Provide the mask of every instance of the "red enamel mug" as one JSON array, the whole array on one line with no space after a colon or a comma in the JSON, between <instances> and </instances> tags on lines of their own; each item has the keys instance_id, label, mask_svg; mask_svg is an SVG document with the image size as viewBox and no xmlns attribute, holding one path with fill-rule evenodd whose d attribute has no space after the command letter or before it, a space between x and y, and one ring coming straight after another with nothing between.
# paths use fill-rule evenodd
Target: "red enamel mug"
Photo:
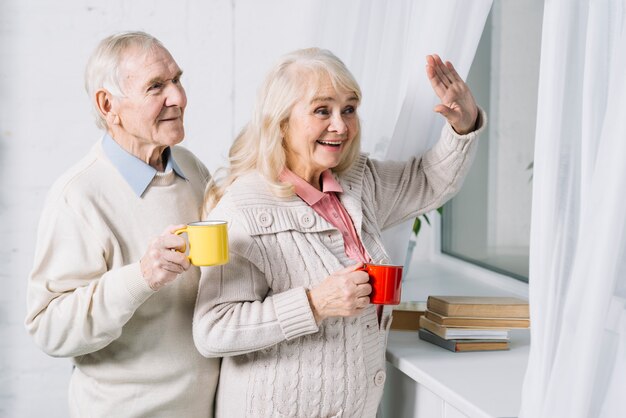
<instances>
[{"instance_id":1,"label":"red enamel mug","mask_svg":"<svg viewBox=\"0 0 626 418\"><path fill-rule=\"evenodd\" d=\"M370 264L366 263L358 270L366 271L370 278L369 282L372 288L369 301L373 304L396 305L400 304L401 294L401 282L403 270L403 266Z\"/></svg>"}]
</instances>

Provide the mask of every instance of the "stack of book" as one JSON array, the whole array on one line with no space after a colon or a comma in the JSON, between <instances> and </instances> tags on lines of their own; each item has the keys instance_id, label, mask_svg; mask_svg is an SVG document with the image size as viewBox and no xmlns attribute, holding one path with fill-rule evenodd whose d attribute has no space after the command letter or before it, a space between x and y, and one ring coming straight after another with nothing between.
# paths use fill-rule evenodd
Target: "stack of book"
<instances>
[{"instance_id":1,"label":"stack of book","mask_svg":"<svg viewBox=\"0 0 626 418\"><path fill-rule=\"evenodd\" d=\"M426 312L420 318L419 338L455 352L470 351L509 350L509 331L513 328L528 328L530 324L528 302L518 298L508 297L477 297L455 296L428 296Z\"/></svg>"},{"instance_id":2,"label":"stack of book","mask_svg":"<svg viewBox=\"0 0 626 418\"><path fill-rule=\"evenodd\" d=\"M391 329L396 330L400 330L415 331L419 330L419 322L420 318L424 313L426 309L426 301L411 301L409 302L402 302L398 305L394 306L393 311L393 320L391 324Z\"/></svg>"}]
</instances>

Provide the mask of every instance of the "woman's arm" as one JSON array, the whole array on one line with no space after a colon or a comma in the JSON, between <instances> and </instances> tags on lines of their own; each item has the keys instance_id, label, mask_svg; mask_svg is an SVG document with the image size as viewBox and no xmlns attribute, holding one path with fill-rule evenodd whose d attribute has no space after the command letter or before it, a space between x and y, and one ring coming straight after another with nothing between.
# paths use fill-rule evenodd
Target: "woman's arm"
<instances>
[{"instance_id":1,"label":"woman's arm","mask_svg":"<svg viewBox=\"0 0 626 418\"><path fill-rule=\"evenodd\" d=\"M317 332L319 324L326 318L333 316L350 316L360 314L369 303L370 288L368 275L359 269L360 263L339 269L311 288L297 287L276 293L269 286L267 277L263 272L265 262L253 239L231 222L229 243L231 248L229 263L223 266L203 268L193 322L194 341L199 352L206 357L218 357L238 355L260 350L281 342ZM280 280L291 282L292 278L281 276Z\"/></svg>"},{"instance_id":2,"label":"woman's arm","mask_svg":"<svg viewBox=\"0 0 626 418\"><path fill-rule=\"evenodd\" d=\"M276 294L272 293L264 273L261 255L252 238L238 225L231 223L229 230L230 260L227 265L202 268L202 272L194 315L193 324L194 341L199 352L206 357L218 357L238 355L259 350L290 339L317 332L318 328L304 287L298 287Z\"/></svg>"},{"instance_id":3,"label":"woman's arm","mask_svg":"<svg viewBox=\"0 0 626 418\"><path fill-rule=\"evenodd\" d=\"M474 159L480 132L484 129L486 117L483 111L479 109L479 116L476 130L466 135L459 135L448 123L443 127L439 141L429 150L421 156L411 158L409 161L384 161L368 160L364 172L363 187L364 199L371 199L378 225L382 230L439 207L459 191Z\"/></svg>"},{"instance_id":4,"label":"woman's arm","mask_svg":"<svg viewBox=\"0 0 626 418\"><path fill-rule=\"evenodd\" d=\"M269 347L278 343L318 331L318 327L308 301L306 290L302 286L269 296L269 288L263 274L243 256L231 253L230 262L225 266L203 268L193 322L193 331L194 341L199 352L206 357L219 357L243 354Z\"/></svg>"}]
</instances>

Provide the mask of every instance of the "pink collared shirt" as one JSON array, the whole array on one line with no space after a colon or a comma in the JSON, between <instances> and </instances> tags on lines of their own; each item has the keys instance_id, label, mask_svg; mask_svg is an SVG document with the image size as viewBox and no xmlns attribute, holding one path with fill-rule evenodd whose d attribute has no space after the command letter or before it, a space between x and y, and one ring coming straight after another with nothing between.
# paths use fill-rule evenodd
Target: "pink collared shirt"
<instances>
[{"instance_id":1,"label":"pink collared shirt","mask_svg":"<svg viewBox=\"0 0 626 418\"><path fill-rule=\"evenodd\" d=\"M288 169L285 169L279 176L280 181L292 184L297 195L321 216L339 230L343 237L346 256L355 261L360 262L370 262L370 258L366 252L357 234L353 223L348 213L338 198L337 193L342 193L343 189L333 176L330 170L324 171L321 176L321 181L322 191L320 191Z\"/></svg>"}]
</instances>

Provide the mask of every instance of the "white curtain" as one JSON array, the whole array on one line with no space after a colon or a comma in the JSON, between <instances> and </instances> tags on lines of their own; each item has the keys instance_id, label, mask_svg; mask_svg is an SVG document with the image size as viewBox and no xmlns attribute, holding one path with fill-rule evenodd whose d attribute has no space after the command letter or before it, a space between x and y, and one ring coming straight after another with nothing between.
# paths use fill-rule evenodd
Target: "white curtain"
<instances>
[{"instance_id":1,"label":"white curtain","mask_svg":"<svg viewBox=\"0 0 626 418\"><path fill-rule=\"evenodd\" d=\"M318 22L317 43L335 52L346 64L358 80L364 92L364 97L360 112L362 123L363 150L370 153L373 158L402 160L425 151L437 141L444 119L431 110L438 101L425 74L425 56L434 52L453 63L464 79L467 75L493 0L365 0L340 2L332 0L321 1L314 22ZM411 220L384 233L386 247L393 261L399 264L404 262L412 224Z\"/></svg>"},{"instance_id":2,"label":"white curtain","mask_svg":"<svg viewBox=\"0 0 626 418\"><path fill-rule=\"evenodd\" d=\"M626 39L625 0L546 0L544 13L534 168L530 264L531 344L529 363L524 383L521 418L625 417L624 398L626 394L626 198Z\"/></svg>"}]
</instances>

